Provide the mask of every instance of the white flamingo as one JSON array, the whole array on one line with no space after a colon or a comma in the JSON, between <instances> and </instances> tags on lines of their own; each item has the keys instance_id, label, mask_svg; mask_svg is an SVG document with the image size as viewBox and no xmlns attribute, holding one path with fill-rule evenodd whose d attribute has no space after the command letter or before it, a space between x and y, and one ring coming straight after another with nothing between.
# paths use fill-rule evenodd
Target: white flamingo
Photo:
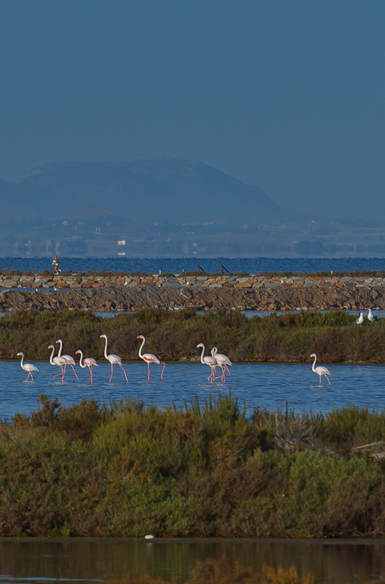
<instances>
[{"instance_id":1,"label":"white flamingo","mask_svg":"<svg viewBox=\"0 0 385 584\"><path fill-rule=\"evenodd\" d=\"M201 359L201 363L210 367L211 371L209 378L208 376L208 381L212 381L211 382L215 381L215 368L218 367L218 364L215 357L211 356L204 356L205 348L204 344L202 343L201 343L197 345L197 348L202 348Z\"/></svg>"},{"instance_id":2,"label":"white flamingo","mask_svg":"<svg viewBox=\"0 0 385 584\"><path fill-rule=\"evenodd\" d=\"M229 368L228 370L228 366L232 366L232 362L230 360L227 356L223 354L219 354L218 351L217 347L213 347L211 351L212 358L213 357L214 357L222 371L221 381L225 382L225 378L226 374L229 375L231 374Z\"/></svg>"},{"instance_id":3,"label":"white flamingo","mask_svg":"<svg viewBox=\"0 0 385 584\"><path fill-rule=\"evenodd\" d=\"M314 367L317 359L317 355L314 353L310 355L310 357L315 359L314 360L312 367L312 371L319 375L319 384L321 387L321 378L323 374L326 378L330 386L330 381L327 375L331 375L330 371L325 367L321 366Z\"/></svg>"},{"instance_id":4,"label":"white flamingo","mask_svg":"<svg viewBox=\"0 0 385 584\"><path fill-rule=\"evenodd\" d=\"M21 351L17 355L17 356L21 356L21 361L20 365L23 370L29 372L25 381L29 381L28 380L30 376L32 381L34 380L33 377L32 373L33 371L37 372L39 371L35 365L28 363L24 363L24 355Z\"/></svg>"},{"instance_id":5,"label":"white flamingo","mask_svg":"<svg viewBox=\"0 0 385 584\"><path fill-rule=\"evenodd\" d=\"M143 335L139 335L138 334L137 339L142 339L142 343L139 350L139 357L145 361L147 363L148 367L148 380L147 378L148 382L150 378L150 363L160 364L164 365L163 366L160 378L163 380L163 374L165 366L165 363L160 361L157 357L152 354L147 353L143 354L142 353L142 349L145 343L145 338Z\"/></svg>"},{"instance_id":6,"label":"white flamingo","mask_svg":"<svg viewBox=\"0 0 385 584\"><path fill-rule=\"evenodd\" d=\"M376 321L376 318L373 313L371 308L368 309L368 313L367 317L370 322L373 323Z\"/></svg>"},{"instance_id":7,"label":"white flamingo","mask_svg":"<svg viewBox=\"0 0 385 584\"><path fill-rule=\"evenodd\" d=\"M72 369L77 380L78 380L78 377L75 370L74 365L75 367L75 362L72 356L68 355L62 355L62 341L63 340L59 339L55 343L59 343L60 347L57 356L64 359L65 361L65 365L70 365Z\"/></svg>"},{"instance_id":8,"label":"white flamingo","mask_svg":"<svg viewBox=\"0 0 385 584\"><path fill-rule=\"evenodd\" d=\"M65 369L66 361L61 357L57 356L53 357L54 352L56 348L52 345L48 345L48 349L52 349L52 352L50 358L50 364L54 366L59 366L61 369L61 373L57 374L53 375L54 380L57 376L61 375L63 381L65 374Z\"/></svg>"},{"instance_id":9,"label":"white flamingo","mask_svg":"<svg viewBox=\"0 0 385 584\"><path fill-rule=\"evenodd\" d=\"M105 342L104 357L110 362L111 366L111 376L109 381L111 382L113 375L113 365L116 364L121 368L125 376L126 382L128 382L127 376L121 362L121 358L119 356L112 354L108 355L107 352L107 348L108 340L106 335L104 334L103 334L99 337L105 339Z\"/></svg>"},{"instance_id":10,"label":"white flamingo","mask_svg":"<svg viewBox=\"0 0 385 584\"><path fill-rule=\"evenodd\" d=\"M362 312L361 311L359 317L356 321L355 320L356 324L360 325L364 323L364 316Z\"/></svg>"},{"instance_id":11,"label":"white flamingo","mask_svg":"<svg viewBox=\"0 0 385 584\"><path fill-rule=\"evenodd\" d=\"M87 367L89 368L90 376L88 383L92 384L93 382L93 374L92 369L94 366L98 366L98 365L95 359L91 358L83 358L83 353L81 350L77 350L74 355L79 354L80 354L79 364L81 368L85 368Z\"/></svg>"}]
</instances>

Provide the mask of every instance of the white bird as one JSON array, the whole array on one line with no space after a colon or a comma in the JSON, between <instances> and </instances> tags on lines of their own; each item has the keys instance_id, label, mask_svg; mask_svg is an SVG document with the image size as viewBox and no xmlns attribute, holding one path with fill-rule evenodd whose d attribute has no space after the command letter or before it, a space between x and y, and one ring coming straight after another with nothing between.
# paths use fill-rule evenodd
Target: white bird
<instances>
[{"instance_id":1,"label":"white bird","mask_svg":"<svg viewBox=\"0 0 385 584\"><path fill-rule=\"evenodd\" d=\"M225 382L225 378L226 374L229 375L231 374L229 368L228 370L228 366L232 366L232 362L230 360L227 356L223 354L219 354L218 351L217 347L213 347L211 351L211 354L215 359L220 367L222 371L221 381Z\"/></svg>"},{"instance_id":2,"label":"white bird","mask_svg":"<svg viewBox=\"0 0 385 584\"><path fill-rule=\"evenodd\" d=\"M128 382L127 376L121 362L121 358L119 356L112 354L108 355L107 352L107 346L108 340L106 335L104 334L103 334L99 337L105 339L105 342L104 357L110 362L111 366L111 374L109 382L110 381L111 382L113 375L113 365L116 364L121 368L125 376L126 382Z\"/></svg>"},{"instance_id":3,"label":"white bird","mask_svg":"<svg viewBox=\"0 0 385 584\"><path fill-rule=\"evenodd\" d=\"M136 337L142 339L142 343L139 350L139 357L145 361L147 363L148 367L148 380L147 378L148 382L150 378L150 363L152 363L161 364L160 360L155 356L152 354L147 353L143 354L142 353L142 349L145 343L145 338L143 335L139 335ZM162 369L161 376L160 376L163 381L163 374L165 366L165 362L162 362L163 367Z\"/></svg>"},{"instance_id":4,"label":"white bird","mask_svg":"<svg viewBox=\"0 0 385 584\"><path fill-rule=\"evenodd\" d=\"M364 316L362 312L361 312L358 319L354 322L356 322L356 324L360 325L364 323Z\"/></svg>"},{"instance_id":5,"label":"white bird","mask_svg":"<svg viewBox=\"0 0 385 584\"><path fill-rule=\"evenodd\" d=\"M74 365L75 367L75 362L72 356L68 355L62 355L62 340L60 339L56 341L57 344L58 342L60 346L57 357L65 359L66 365L70 365L72 369L77 380L78 380L78 377L75 370Z\"/></svg>"},{"instance_id":6,"label":"white bird","mask_svg":"<svg viewBox=\"0 0 385 584\"><path fill-rule=\"evenodd\" d=\"M202 343L201 343L197 345L197 348L202 348L201 359L201 363L209 366L211 370L210 376L207 379L212 382L215 381L215 368L218 367L218 364L215 357L211 356L204 356L205 348L204 344Z\"/></svg>"},{"instance_id":7,"label":"white bird","mask_svg":"<svg viewBox=\"0 0 385 584\"><path fill-rule=\"evenodd\" d=\"M376 318L373 313L371 308L368 309L368 313L367 317L370 322L373 323L376 321Z\"/></svg>"},{"instance_id":8,"label":"white bird","mask_svg":"<svg viewBox=\"0 0 385 584\"><path fill-rule=\"evenodd\" d=\"M322 375L324 375L328 381L328 382L330 386L330 381L327 375L331 375L330 371L325 367L321 366L314 367L317 359L317 355L314 353L310 355L310 357L315 359L314 360L312 367L312 371L319 375L319 385L321 385L321 379Z\"/></svg>"},{"instance_id":9,"label":"white bird","mask_svg":"<svg viewBox=\"0 0 385 584\"><path fill-rule=\"evenodd\" d=\"M90 376L88 383L92 384L93 380L93 376L92 369L94 366L98 366L98 365L95 359L91 358L83 358L83 353L81 350L77 350L74 355L79 354L80 354L79 364L81 368L85 368L87 367L89 368Z\"/></svg>"},{"instance_id":10,"label":"white bird","mask_svg":"<svg viewBox=\"0 0 385 584\"><path fill-rule=\"evenodd\" d=\"M60 366L61 370L61 374L56 374L52 377L55 378L60 375L61 375L63 381L65 374L65 368L66 362L64 358L57 356L53 357L54 352L56 348L52 345L51 345L47 347L49 348L47 349L52 349L52 352L50 358L50 364L54 366Z\"/></svg>"},{"instance_id":11,"label":"white bird","mask_svg":"<svg viewBox=\"0 0 385 584\"><path fill-rule=\"evenodd\" d=\"M21 352L17 354L17 356L21 356L21 361L20 365L23 370L29 372L25 381L29 381L28 380L30 376L32 381L33 381L33 377L32 373L33 371L37 372L39 371L35 365L28 363L24 363L24 354Z\"/></svg>"}]
</instances>

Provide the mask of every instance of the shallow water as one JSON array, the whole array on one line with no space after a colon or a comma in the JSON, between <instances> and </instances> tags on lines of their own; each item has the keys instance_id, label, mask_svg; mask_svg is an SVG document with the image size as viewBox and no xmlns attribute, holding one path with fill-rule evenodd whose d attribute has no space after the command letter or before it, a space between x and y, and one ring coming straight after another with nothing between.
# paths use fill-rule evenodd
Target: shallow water
<instances>
[{"instance_id":1,"label":"shallow water","mask_svg":"<svg viewBox=\"0 0 385 584\"><path fill-rule=\"evenodd\" d=\"M226 384L218 380L214 383L208 382L209 368L199 363L191 364L167 364L164 373L164 382L160 380L161 366L151 366L151 379L147 383L147 367L144 362L124 364L129 382L125 382L122 371L115 365L113 380L109 383L110 365L101 361L94 371L94 385L88 384L89 371L75 367L79 377L78 382L70 368L63 383L60 378L53 379L53 374L58 373L58 369L45 362L35 363L40 371L34 374L35 382L25 382L26 373L22 371L18 361L0 361L0 418L10 417L17 413L28 413L39 408L39 395L43 393L52 399L57 396L62 404L78 403L83 398L95 398L101 402L119 401L126 398L138 399L150 404L161 407L174 404L182 408L185 401L189 403L197 396L202 401L210 395L227 394L229 390L238 399L241 406L245 403L249 415L257 407L266 407L272 409L288 407L298 412L304 410L316 412L326 412L335 407L340 407L350 403L382 409L385 405L385 366L329 365L331 385L323 378L321 388L318 384L318 376L311 371L311 364L235 364L231 369L231 376L226 377Z\"/></svg>"},{"instance_id":2,"label":"shallow water","mask_svg":"<svg viewBox=\"0 0 385 584\"><path fill-rule=\"evenodd\" d=\"M157 541L150 543L139 541L106 540L102 541L30 541L1 540L0 545L0 582L44 583L56 580L73 582L90 581L96 582L123 578L130 572L135 577L147 572L154 577L170 578L176 575L186 576L197 560L226 558L238 561L243 566L260 570L263 565L287 569L294 564L301 576L310 571L316 574L317 580L330 584L358 584L370 579L385 577L385 543L293 542L272 541L256 542L239 540L235 541Z\"/></svg>"}]
</instances>

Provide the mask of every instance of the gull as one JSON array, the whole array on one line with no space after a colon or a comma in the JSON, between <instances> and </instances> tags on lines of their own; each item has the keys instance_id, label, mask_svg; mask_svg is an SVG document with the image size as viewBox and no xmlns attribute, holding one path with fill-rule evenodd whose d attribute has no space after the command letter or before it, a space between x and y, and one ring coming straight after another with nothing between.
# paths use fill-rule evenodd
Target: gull
<instances>
[{"instance_id":1,"label":"gull","mask_svg":"<svg viewBox=\"0 0 385 584\"><path fill-rule=\"evenodd\" d=\"M373 313L371 308L368 309L368 313L367 317L370 322L373 323L376 321L376 318Z\"/></svg>"},{"instance_id":2,"label":"gull","mask_svg":"<svg viewBox=\"0 0 385 584\"><path fill-rule=\"evenodd\" d=\"M364 323L364 316L362 312L361 311L359 317L356 321L355 320L356 324L360 325Z\"/></svg>"}]
</instances>

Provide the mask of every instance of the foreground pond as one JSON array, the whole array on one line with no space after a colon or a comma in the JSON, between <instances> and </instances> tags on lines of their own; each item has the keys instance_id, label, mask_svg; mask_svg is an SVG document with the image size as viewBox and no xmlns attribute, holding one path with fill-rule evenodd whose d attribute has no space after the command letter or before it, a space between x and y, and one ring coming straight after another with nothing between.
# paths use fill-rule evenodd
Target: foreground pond
<instances>
[{"instance_id":1,"label":"foreground pond","mask_svg":"<svg viewBox=\"0 0 385 584\"><path fill-rule=\"evenodd\" d=\"M276 568L288 568L294 564L300 574L312 571L318 580L329 584L362 583L366 580L385 576L385 543L293 542L207 541L191 541L183 542L157 541L149 543L117 540L91 541L25 541L2 540L0 544L0 582L24 582L45 583L51 580L61 580L74 582L87 581L103 581L123 578L130 572L135 578L146 572L154 577L170 578L176 575L185 576L197 560L230 558L245 566L260 570L264 564Z\"/></svg>"},{"instance_id":2,"label":"foreground pond","mask_svg":"<svg viewBox=\"0 0 385 584\"><path fill-rule=\"evenodd\" d=\"M146 403L161 407L175 403L180 408L186 400L189 404L196 395L202 400L212 394L232 392L233 396L239 399L240 406L245 401L249 414L257 407L266 407L270 409L284 408L286 404L297 411L308 410L327 412L334 407L340 407L350 403L362 406L381 408L385 406L384 391L385 366L329 365L331 385L323 378L322 387L318 386L318 376L311 371L311 365L263 364L250 364L234 365L231 369L231 375L224 384L219 380L212 384L207 382L209 367L200 364L167 364L164 374L164 381L160 381L161 366L151 366L151 380L147 383L147 366L143 363L124 364L129 382L125 382L122 371L115 366L113 382L109 383L110 365L102 362L94 370L94 385L87 384L89 370L82 370L77 366L78 382L70 368L64 382L52 379L54 373L58 373L58 367L53 367L47 363L36 363L39 369L34 382L25 382L26 373L21 370L19 362L9 361L0 361L0 415L2 419L13 416L16 412L28 413L39 408L39 395L43 393L52 399L56 397L65 405L77 403L83 398L95 398L101 402L117 401L127 398L142 400Z\"/></svg>"}]
</instances>

